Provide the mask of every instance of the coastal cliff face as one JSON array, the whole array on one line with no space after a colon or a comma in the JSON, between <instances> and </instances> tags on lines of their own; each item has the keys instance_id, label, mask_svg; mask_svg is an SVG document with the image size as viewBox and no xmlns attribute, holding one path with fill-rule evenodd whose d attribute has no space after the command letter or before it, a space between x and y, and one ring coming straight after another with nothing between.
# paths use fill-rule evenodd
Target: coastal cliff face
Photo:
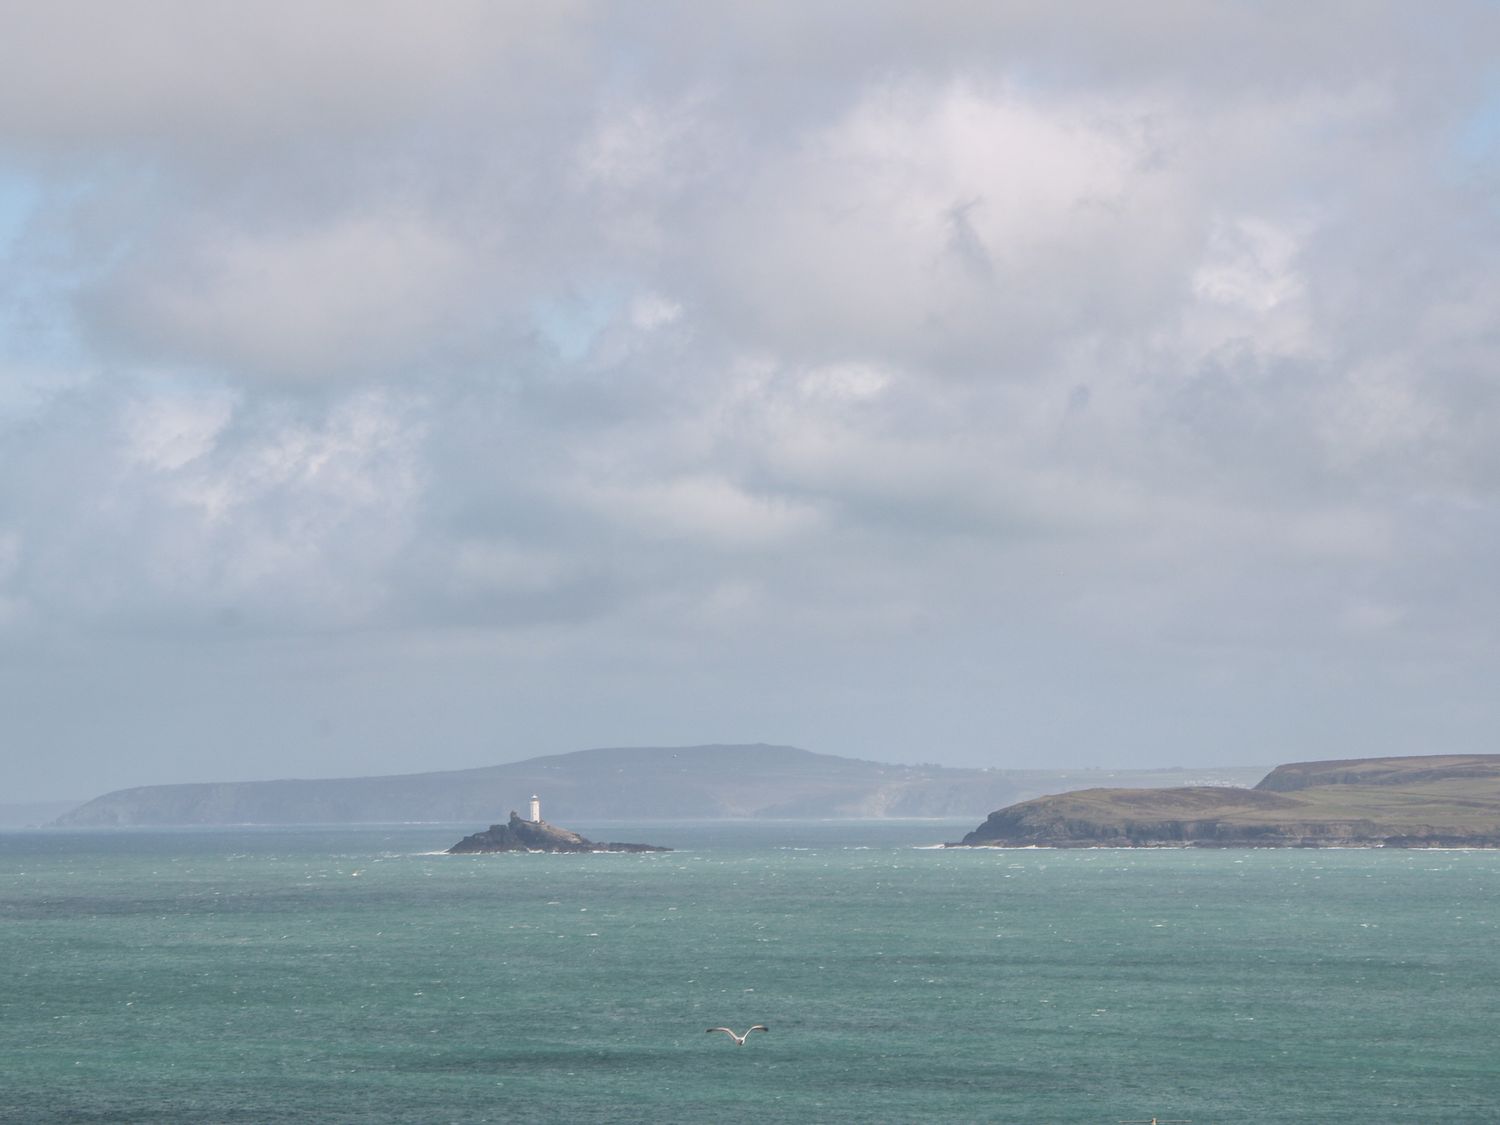
<instances>
[{"instance_id":1,"label":"coastal cliff face","mask_svg":"<svg viewBox=\"0 0 1500 1125\"><path fill-rule=\"evenodd\" d=\"M508 823L493 825L485 831L467 836L448 850L448 854L466 854L522 851L527 852L581 853L604 852L664 852L672 849L650 845L630 843L596 843L572 831L540 821L522 820L516 811L511 811Z\"/></svg>"},{"instance_id":2,"label":"coastal cliff face","mask_svg":"<svg viewBox=\"0 0 1500 1125\"><path fill-rule=\"evenodd\" d=\"M960 842L965 846L1191 846L1500 847L1500 756L1447 756L1299 763L1279 767L1254 789L1199 787L1155 790L1089 789L1025 801L997 811Z\"/></svg>"}]
</instances>

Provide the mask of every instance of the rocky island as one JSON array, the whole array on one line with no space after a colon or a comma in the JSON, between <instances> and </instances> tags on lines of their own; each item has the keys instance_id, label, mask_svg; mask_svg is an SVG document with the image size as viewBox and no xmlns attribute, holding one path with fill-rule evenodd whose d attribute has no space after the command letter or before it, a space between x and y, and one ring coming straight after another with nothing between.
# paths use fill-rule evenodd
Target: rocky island
<instances>
[{"instance_id":1,"label":"rocky island","mask_svg":"<svg viewBox=\"0 0 1500 1125\"><path fill-rule=\"evenodd\" d=\"M1204 847L1500 847L1500 755L1441 755L1293 763L1277 767L1253 788L1189 787L1150 790L1101 788L1085 789L1021 802L994 812L956 846L1139 847L1191 846Z\"/></svg>"},{"instance_id":2,"label":"rocky island","mask_svg":"<svg viewBox=\"0 0 1500 1125\"><path fill-rule=\"evenodd\" d=\"M448 850L448 854L466 854L508 852L592 853L597 852L666 852L669 848L633 843L599 843L591 841L577 833L539 820L523 820L516 811L511 811L508 823L491 825L487 830L467 836Z\"/></svg>"}]
</instances>

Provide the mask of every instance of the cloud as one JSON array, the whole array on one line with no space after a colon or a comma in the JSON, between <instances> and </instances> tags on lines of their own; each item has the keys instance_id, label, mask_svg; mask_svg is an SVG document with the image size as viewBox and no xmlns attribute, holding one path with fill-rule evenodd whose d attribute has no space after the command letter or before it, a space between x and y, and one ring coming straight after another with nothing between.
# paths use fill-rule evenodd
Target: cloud
<instances>
[{"instance_id":1,"label":"cloud","mask_svg":"<svg viewBox=\"0 0 1500 1125\"><path fill-rule=\"evenodd\" d=\"M468 289L475 283L469 254L456 238L419 214L397 211L337 216L323 224L296 231L255 232L211 227L194 231L179 245L151 249L142 261L115 271L87 301L104 342L151 358L248 376L297 381L354 375L363 377L430 360L433 340L458 329Z\"/></svg>"},{"instance_id":2,"label":"cloud","mask_svg":"<svg viewBox=\"0 0 1500 1125\"><path fill-rule=\"evenodd\" d=\"M776 497L758 497L723 479L690 476L630 485L612 483L584 485L580 502L597 509L606 518L626 525L637 535L736 547L753 547L784 543L817 522L817 511L810 505Z\"/></svg>"},{"instance_id":3,"label":"cloud","mask_svg":"<svg viewBox=\"0 0 1500 1125\"><path fill-rule=\"evenodd\" d=\"M379 394L358 396L308 418L236 404L230 397L160 392L146 396L97 396L113 403L103 418L75 402L56 406L47 435L10 442L9 467L18 474L53 477L57 486L46 491L13 482L6 490L9 508L20 517L18 581L38 615L58 622L146 631L209 628L228 617L263 629L348 627L379 613L389 593L387 571L410 537L411 510L423 487L415 457L422 433L422 421Z\"/></svg>"},{"instance_id":4,"label":"cloud","mask_svg":"<svg viewBox=\"0 0 1500 1125\"><path fill-rule=\"evenodd\" d=\"M545 57L577 16L578 6L566 2L544 6L452 0L438 19L399 3L335 1L311 7L278 0L250 7L219 1L150 0L127 8L72 2L14 11L0 61L0 131L21 145L47 152L77 145L126 151L142 145L162 151L183 147L203 153L246 144L274 147L301 138L343 133L376 134L474 94L508 69L523 69L526 56Z\"/></svg>"},{"instance_id":5,"label":"cloud","mask_svg":"<svg viewBox=\"0 0 1500 1125\"><path fill-rule=\"evenodd\" d=\"M1136 305L1174 282L1150 269L1173 264L1160 245L1181 240L1172 183L1147 166L1145 145L1133 122L1144 108L1031 100L1008 89L969 82L904 82L875 87L841 119L806 133L795 146L758 163L756 176L704 225L711 252L691 264L716 271L701 280L727 326L798 354L879 355L912 365L972 371L1029 363L1052 348L1082 307L1109 317L1099 298ZM1130 264L1137 282L1129 290L1112 283ZM1148 237L1158 249L1148 256L1135 252Z\"/></svg>"},{"instance_id":6,"label":"cloud","mask_svg":"<svg viewBox=\"0 0 1500 1125\"><path fill-rule=\"evenodd\" d=\"M191 681L235 715L258 709L206 680L210 651L294 713L339 712L341 763L359 758L359 739L405 769L424 714L448 715L455 760L491 760L501 719L523 750L666 738L665 731L822 742L818 748L901 758L909 735L955 759L1012 764L1026 755L1237 757L1479 739L1443 715L1491 715L1500 396L1495 392L1497 273L1488 61L1494 10L1461 4L1439 22L1392 4L1259 9L1165 4L1076 15L1027 4L834 7L529 5L51 6L18 12L1 48L0 654L35 677L20 707L60 709L74 658L158 705L114 703L123 735L142 755L173 684Z\"/></svg>"}]
</instances>

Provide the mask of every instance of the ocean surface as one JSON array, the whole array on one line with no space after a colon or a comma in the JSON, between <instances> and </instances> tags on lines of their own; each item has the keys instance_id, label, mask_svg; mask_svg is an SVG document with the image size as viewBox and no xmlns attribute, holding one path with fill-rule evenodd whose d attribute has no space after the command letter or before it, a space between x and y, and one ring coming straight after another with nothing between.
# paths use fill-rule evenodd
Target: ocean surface
<instances>
[{"instance_id":1,"label":"ocean surface","mask_svg":"<svg viewBox=\"0 0 1500 1125\"><path fill-rule=\"evenodd\" d=\"M570 823L590 837L673 845L672 854L446 856L435 854L478 826L0 833L0 1122L56 1122L1094 1122L1484 1122L1500 1120L1500 853L1459 851L937 850L920 846L957 838L977 822ZM769 1024L742 1047L707 1026Z\"/></svg>"}]
</instances>

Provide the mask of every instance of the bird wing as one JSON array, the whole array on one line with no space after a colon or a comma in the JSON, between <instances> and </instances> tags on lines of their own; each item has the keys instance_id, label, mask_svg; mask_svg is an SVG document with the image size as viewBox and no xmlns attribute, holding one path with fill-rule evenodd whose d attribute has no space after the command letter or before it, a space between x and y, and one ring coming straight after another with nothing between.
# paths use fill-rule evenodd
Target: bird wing
<instances>
[{"instance_id":1,"label":"bird wing","mask_svg":"<svg viewBox=\"0 0 1500 1125\"><path fill-rule=\"evenodd\" d=\"M755 1025L747 1030L746 1035L753 1031L759 1031L766 1032L770 1029L764 1025Z\"/></svg>"},{"instance_id":2,"label":"bird wing","mask_svg":"<svg viewBox=\"0 0 1500 1125\"><path fill-rule=\"evenodd\" d=\"M706 1029L706 1033L721 1032L728 1034L733 1037L737 1034L727 1027L714 1027L712 1028Z\"/></svg>"}]
</instances>

